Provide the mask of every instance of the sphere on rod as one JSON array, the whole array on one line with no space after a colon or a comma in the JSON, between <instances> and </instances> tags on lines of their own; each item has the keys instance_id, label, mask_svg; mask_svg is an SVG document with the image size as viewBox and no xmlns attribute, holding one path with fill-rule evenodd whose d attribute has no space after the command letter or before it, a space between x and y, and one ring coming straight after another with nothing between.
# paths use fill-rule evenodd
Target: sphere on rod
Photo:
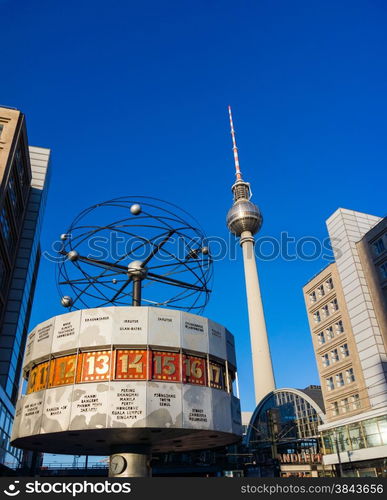
<instances>
[{"instance_id":1,"label":"sphere on rod","mask_svg":"<svg viewBox=\"0 0 387 500\"><path fill-rule=\"evenodd\" d=\"M72 298L69 296L63 296L61 299L61 303L63 307L68 308L72 306L73 302Z\"/></svg>"},{"instance_id":2,"label":"sphere on rod","mask_svg":"<svg viewBox=\"0 0 387 500\"><path fill-rule=\"evenodd\" d=\"M136 203L137 204L133 204L130 208L130 212L134 215L139 215L141 213L142 209L141 205Z\"/></svg>"}]
</instances>

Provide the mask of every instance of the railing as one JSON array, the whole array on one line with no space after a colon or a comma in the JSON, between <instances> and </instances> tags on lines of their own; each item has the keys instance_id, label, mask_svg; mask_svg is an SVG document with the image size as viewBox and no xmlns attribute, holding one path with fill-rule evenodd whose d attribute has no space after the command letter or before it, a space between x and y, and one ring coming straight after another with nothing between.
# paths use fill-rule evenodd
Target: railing
<instances>
[{"instance_id":1,"label":"railing","mask_svg":"<svg viewBox=\"0 0 387 500\"><path fill-rule=\"evenodd\" d=\"M76 465L70 464L72 463L66 464L53 462L51 463L47 463L39 467L40 470L65 470L69 469L74 470L85 470L94 469L92 470L101 469L107 469L109 465L102 463L98 464L86 465L88 466L82 465Z\"/></svg>"}]
</instances>

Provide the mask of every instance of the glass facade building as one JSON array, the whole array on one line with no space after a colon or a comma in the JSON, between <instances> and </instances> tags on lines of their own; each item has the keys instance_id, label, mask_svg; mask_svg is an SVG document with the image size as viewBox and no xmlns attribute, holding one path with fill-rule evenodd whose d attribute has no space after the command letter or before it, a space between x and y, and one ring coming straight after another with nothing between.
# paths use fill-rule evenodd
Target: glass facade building
<instances>
[{"instance_id":1,"label":"glass facade building","mask_svg":"<svg viewBox=\"0 0 387 500\"><path fill-rule=\"evenodd\" d=\"M260 476L276 475L287 476L307 476L328 475L322 465L322 448L318 428L325 420L321 390L320 386L310 386L303 390L295 389L278 389L268 394L258 405L252 416L246 435L246 446L253 454Z\"/></svg>"},{"instance_id":2,"label":"glass facade building","mask_svg":"<svg viewBox=\"0 0 387 500\"><path fill-rule=\"evenodd\" d=\"M19 110L0 107L0 219L1 223L0 238L0 437L0 471L17 467L20 463L22 452L11 447L9 442L14 410L14 405L17 398L21 367L32 304L40 256L39 237L47 190L48 169L50 154L48 149L28 146L28 142L25 117Z\"/></svg>"}]
</instances>

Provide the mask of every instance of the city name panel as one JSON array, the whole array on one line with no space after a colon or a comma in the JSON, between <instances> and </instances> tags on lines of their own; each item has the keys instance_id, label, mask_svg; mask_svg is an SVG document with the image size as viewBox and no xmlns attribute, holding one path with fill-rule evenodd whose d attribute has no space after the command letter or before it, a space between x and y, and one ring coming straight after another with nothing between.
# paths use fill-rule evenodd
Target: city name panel
<instances>
[{"instance_id":1,"label":"city name panel","mask_svg":"<svg viewBox=\"0 0 387 500\"><path fill-rule=\"evenodd\" d=\"M28 336L22 373L27 381L26 394L20 396L17 404L11 445L26 449L57 453L94 454L108 454L119 445L144 444L156 452L203 449L230 444L239 440L241 435L241 417L239 400L233 393L236 376L234 337L221 325L201 316L174 310L148 307L110 307L76 311L54 317L36 326Z\"/></svg>"}]
</instances>

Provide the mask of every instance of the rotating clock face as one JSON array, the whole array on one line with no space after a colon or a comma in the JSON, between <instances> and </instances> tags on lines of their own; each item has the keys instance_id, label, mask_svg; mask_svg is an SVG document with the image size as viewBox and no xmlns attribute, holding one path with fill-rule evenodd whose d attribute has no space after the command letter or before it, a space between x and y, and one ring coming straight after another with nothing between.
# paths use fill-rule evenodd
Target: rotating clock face
<instances>
[{"instance_id":1,"label":"rotating clock face","mask_svg":"<svg viewBox=\"0 0 387 500\"><path fill-rule=\"evenodd\" d=\"M117 455L113 456L110 463L110 467L113 474L120 474L126 469L127 463L124 457L120 455Z\"/></svg>"}]
</instances>

